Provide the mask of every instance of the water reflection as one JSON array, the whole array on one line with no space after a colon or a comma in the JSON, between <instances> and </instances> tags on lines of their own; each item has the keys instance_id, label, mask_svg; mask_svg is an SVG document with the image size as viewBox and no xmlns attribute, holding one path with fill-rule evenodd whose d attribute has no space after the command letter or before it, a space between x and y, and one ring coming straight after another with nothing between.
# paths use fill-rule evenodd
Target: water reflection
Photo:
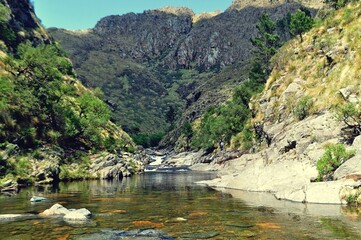
<instances>
[{"instance_id":1,"label":"water reflection","mask_svg":"<svg viewBox=\"0 0 361 240\"><path fill-rule=\"evenodd\" d=\"M33 214L33 218L10 222L0 222L0 235L2 239L70 239L87 234L96 233L103 229L128 230L151 228L163 230L169 235L182 239L186 238L197 239L205 238L220 239L329 239L357 239L361 236L359 231L360 227L359 208L344 208L332 205L307 205L275 200L271 194L252 193L230 190L217 191L195 185L193 182L214 178L214 173L183 172L179 173L157 173L152 172L119 181L90 181L66 183L61 183L57 186L40 186L24 189L20 194L13 197L0 196L0 214L11 213L29 213L36 214L45 210L57 202L68 208L87 208L95 215L87 225L72 225L56 218L45 219ZM34 195L48 197L49 201L33 204L28 200Z\"/></svg>"}]
</instances>

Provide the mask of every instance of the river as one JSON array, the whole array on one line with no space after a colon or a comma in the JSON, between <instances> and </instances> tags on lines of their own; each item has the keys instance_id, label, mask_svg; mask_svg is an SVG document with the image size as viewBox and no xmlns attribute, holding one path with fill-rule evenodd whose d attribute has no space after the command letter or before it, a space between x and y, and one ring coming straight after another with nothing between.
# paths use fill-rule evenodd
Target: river
<instances>
[{"instance_id":1,"label":"river","mask_svg":"<svg viewBox=\"0 0 361 240\"><path fill-rule=\"evenodd\" d=\"M299 204L275 200L270 194L248 193L233 190L219 191L196 185L193 182L214 178L216 173L184 172L150 172L142 175L138 175L118 181L88 181L65 183L61 183L57 186L36 186L22 189L20 193L12 197L0 196L0 214L32 214L31 218L14 221L0 221L0 239L41 239L74 239L106 229L115 230L129 230L152 228L164 231L165 235L180 239L294 239L361 239L360 216L357 208L333 206ZM58 218L41 218L36 215L56 203L60 203L67 208L88 208L93 214L92 219L84 224L70 224ZM30 198L35 195L49 198L46 202L30 203Z\"/></svg>"}]
</instances>

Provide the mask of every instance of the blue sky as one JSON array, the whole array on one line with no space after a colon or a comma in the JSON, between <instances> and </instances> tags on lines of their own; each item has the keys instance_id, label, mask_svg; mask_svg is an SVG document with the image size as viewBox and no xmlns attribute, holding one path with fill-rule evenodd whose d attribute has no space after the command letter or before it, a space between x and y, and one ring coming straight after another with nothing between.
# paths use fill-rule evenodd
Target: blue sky
<instances>
[{"instance_id":1,"label":"blue sky","mask_svg":"<svg viewBox=\"0 0 361 240\"><path fill-rule=\"evenodd\" d=\"M185 6L190 8L197 13L219 10L223 11L231 4L232 0L33 0L36 14L41 20L45 27L55 27L75 30L76 29L85 29L94 27L97 21L101 19L102 17L110 15L119 15L131 12L140 13L148 9L154 9L166 6Z\"/></svg>"}]
</instances>

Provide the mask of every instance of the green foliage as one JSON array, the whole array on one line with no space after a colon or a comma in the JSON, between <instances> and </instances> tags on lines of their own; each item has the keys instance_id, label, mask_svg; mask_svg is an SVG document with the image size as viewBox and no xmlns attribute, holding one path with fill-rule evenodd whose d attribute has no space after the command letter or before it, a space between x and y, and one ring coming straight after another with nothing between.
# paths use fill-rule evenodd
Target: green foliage
<instances>
[{"instance_id":1,"label":"green foliage","mask_svg":"<svg viewBox=\"0 0 361 240\"><path fill-rule=\"evenodd\" d=\"M187 138L191 138L193 135L193 128L191 123L187 122L186 122L181 129L181 134L182 134Z\"/></svg>"},{"instance_id":2,"label":"green foliage","mask_svg":"<svg viewBox=\"0 0 361 240\"><path fill-rule=\"evenodd\" d=\"M247 106L249 99L250 95L249 90L243 85L239 86L241 87L236 88L233 95L232 100L221 106L217 108L213 108L209 109L202 119L200 126L192 140L192 145L197 148L210 149L215 146L215 144L221 140L228 142L231 138L235 134L242 131L244 124L250 116L250 111Z\"/></svg>"},{"instance_id":3,"label":"green foliage","mask_svg":"<svg viewBox=\"0 0 361 240\"><path fill-rule=\"evenodd\" d=\"M298 120L302 120L308 116L309 114L309 112L313 104L313 101L311 97L307 95L306 95L302 97L301 97L297 103L293 111L294 115L296 116Z\"/></svg>"},{"instance_id":4,"label":"green foliage","mask_svg":"<svg viewBox=\"0 0 361 240\"><path fill-rule=\"evenodd\" d=\"M346 197L346 200L347 204L357 204L357 201L360 195L359 193L354 193L356 194L351 194Z\"/></svg>"},{"instance_id":5,"label":"green foliage","mask_svg":"<svg viewBox=\"0 0 361 240\"><path fill-rule=\"evenodd\" d=\"M249 74L249 79L254 82L258 83L258 85L264 84L270 72L269 61L273 55L277 52L277 48L279 47L279 34L275 33L276 27L276 23L271 20L267 14L263 14L260 18L260 20L256 27L257 27L258 31L258 36L250 40L255 48L254 53L255 56L252 65L251 70Z\"/></svg>"},{"instance_id":6,"label":"green foliage","mask_svg":"<svg viewBox=\"0 0 361 240\"><path fill-rule=\"evenodd\" d=\"M290 33L293 35L298 35L300 38L301 42L303 42L303 33L309 30L313 27L314 23L314 21L311 16L307 15L308 14L304 11L300 9L295 13L291 15L290 24Z\"/></svg>"},{"instance_id":7,"label":"green foliage","mask_svg":"<svg viewBox=\"0 0 361 240\"><path fill-rule=\"evenodd\" d=\"M347 103L338 107L336 110L336 119L343 122L345 124L349 127L353 129L356 134L360 134L361 132L361 109L360 104L351 103Z\"/></svg>"},{"instance_id":8,"label":"green foliage","mask_svg":"<svg viewBox=\"0 0 361 240\"><path fill-rule=\"evenodd\" d=\"M242 146L241 146L243 150L250 150L253 146L254 132L252 128L248 123L244 128L242 132L241 133L241 140Z\"/></svg>"},{"instance_id":9,"label":"green foliage","mask_svg":"<svg viewBox=\"0 0 361 240\"><path fill-rule=\"evenodd\" d=\"M148 134L139 134L132 136L134 142L138 145L140 145L144 147L154 147L158 146L158 145L161 140L165 135L165 133L163 132L154 132L156 133Z\"/></svg>"},{"instance_id":10,"label":"green foliage","mask_svg":"<svg viewBox=\"0 0 361 240\"><path fill-rule=\"evenodd\" d=\"M276 52L279 45L279 36L275 33L276 27L276 23L272 21L268 15L265 14L261 16L260 21L257 25L258 32L258 36L250 40L255 48L254 52L255 56L252 65L248 80L241 83L238 87L234 89L232 99L223 105L217 108L210 108L202 118L200 126L195 132L192 142L193 147L197 148L210 149L214 148L216 144L221 140L227 142L235 135L242 132L241 144L244 149L250 149L252 146L252 140L253 134L250 128L245 129L244 126L251 116L251 112L248 106L250 99L252 95L261 91L270 72L269 65L269 60Z\"/></svg>"},{"instance_id":11,"label":"green foliage","mask_svg":"<svg viewBox=\"0 0 361 240\"><path fill-rule=\"evenodd\" d=\"M80 91L76 87L76 82L71 63L55 45L41 45L35 48L28 44L21 44L18 48L18 58L8 57L4 61L7 65L8 71L12 73L12 77L2 77L0 84L0 121L0 141L7 141L17 144L21 147L35 147L43 143L54 143L66 148L71 147L77 148L81 146L86 148L101 149L107 148L114 149L122 147L123 143L119 138L106 132L110 117L110 111L105 103L94 95L102 96L101 90L97 90L93 93L85 89Z\"/></svg>"},{"instance_id":12,"label":"green foliage","mask_svg":"<svg viewBox=\"0 0 361 240\"><path fill-rule=\"evenodd\" d=\"M256 48L255 52L257 59L261 60L261 62L268 62L269 59L276 53L279 40L279 35L275 33L276 27L276 22L272 21L268 14L263 14L260 18L259 22L256 26L256 27L258 31L258 36L250 40L255 48Z\"/></svg>"},{"instance_id":13,"label":"green foliage","mask_svg":"<svg viewBox=\"0 0 361 240\"><path fill-rule=\"evenodd\" d=\"M4 41L6 44L10 44L14 41L16 40L16 35L14 31L11 28L8 23L11 17L10 16L10 10L1 3L0 4L0 40Z\"/></svg>"},{"instance_id":14,"label":"green foliage","mask_svg":"<svg viewBox=\"0 0 361 240\"><path fill-rule=\"evenodd\" d=\"M325 148L325 152L322 156L317 162L317 169L319 174L318 176L318 180L322 180L328 177L327 175L332 172L336 170L339 166L355 155L355 151L347 151L344 146L343 144L337 144L335 145L330 145Z\"/></svg>"}]
</instances>

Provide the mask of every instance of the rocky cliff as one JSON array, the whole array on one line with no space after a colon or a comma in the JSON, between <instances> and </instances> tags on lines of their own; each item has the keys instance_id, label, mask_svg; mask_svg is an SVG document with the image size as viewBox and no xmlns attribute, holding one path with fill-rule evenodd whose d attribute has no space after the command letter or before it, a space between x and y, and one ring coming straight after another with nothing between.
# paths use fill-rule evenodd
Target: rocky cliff
<instances>
[{"instance_id":1,"label":"rocky cliff","mask_svg":"<svg viewBox=\"0 0 361 240\"><path fill-rule=\"evenodd\" d=\"M253 98L252 105L255 116L252 120L254 124L261 123L264 131L271 139L270 143L256 142L255 153L245 154L221 165L214 163L208 166L220 167L222 177L206 184L214 186L255 191L266 191L273 192L277 198L300 202L338 204L360 202L360 167L359 160L361 152L360 138L358 130L350 135L347 130L351 126L346 122L347 114L340 119L338 111L343 106L353 103L357 110L361 99L360 86L360 56L359 32L355 31L359 26L361 7L360 2L349 5L326 18L316 27L307 34L303 42L298 39L294 39L283 46L273 60L274 68L261 95ZM325 182L317 182L320 166L319 162L328 146L334 146L334 144L344 144L346 148L354 150L355 155L349 160L342 159L342 165L329 173ZM218 157L219 162L224 160L227 153ZM300 108L304 110L304 115L299 115Z\"/></svg>"},{"instance_id":2,"label":"rocky cliff","mask_svg":"<svg viewBox=\"0 0 361 240\"><path fill-rule=\"evenodd\" d=\"M276 21L280 20L278 31L284 40L290 37L283 28L281 20L288 13L293 12L301 7L301 3L285 2L255 6L251 4L235 10L236 1L229 10L223 13L217 13L200 16L185 8L167 8L146 11L141 14L130 13L120 16L109 16L100 20L94 28L87 31L73 32L61 29L50 29L51 34L62 44L69 54L83 83L91 87L100 87L105 93L105 97L113 110L113 118L122 124L126 130L133 134L142 133L151 133L157 131L168 131L173 126L181 127L186 121L191 121L201 116L208 107L218 105L229 97L230 90L237 84L247 78L249 69L247 64L252 57L252 51L253 47L249 39L257 33L256 24L261 14L267 13ZM180 121L175 124L166 117L170 107L176 110L176 118L182 116ZM165 144L174 143L179 135L179 128L168 139Z\"/></svg>"},{"instance_id":3,"label":"rocky cliff","mask_svg":"<svg viewBox=\"0 0 361 240\"><path fill-rule=\"evenodd\" d=\"M21 42L28 40L35 44L46 43L50 43L52 40L48 33L46 31L41 25L39 21L34 12L34 8L30 2L26 0L13 1L9 0L1 0L0 3L8 9L9 11L2 12L3 15L6 16L10 29L14 35L11 41L7 42L8 47L15 49L17 45ZM6 31L3 28L2 31Z\"/></svg>"}]
</instances>

